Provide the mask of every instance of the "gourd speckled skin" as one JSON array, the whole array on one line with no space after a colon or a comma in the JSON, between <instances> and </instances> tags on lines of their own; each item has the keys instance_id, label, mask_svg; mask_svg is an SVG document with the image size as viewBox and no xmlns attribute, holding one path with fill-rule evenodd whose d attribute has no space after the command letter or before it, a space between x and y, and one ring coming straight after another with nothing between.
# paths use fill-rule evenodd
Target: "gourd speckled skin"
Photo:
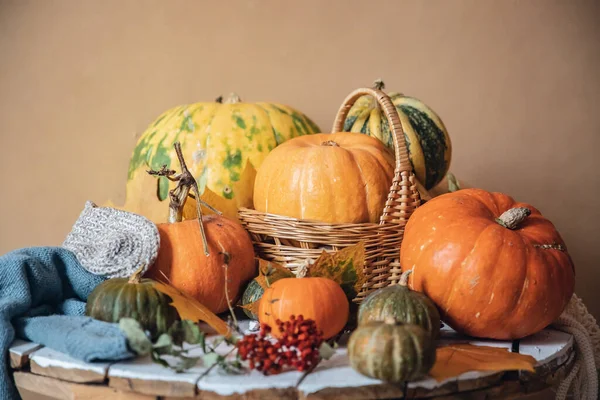
<instances>
[{"instance_id":1,"label":"gourd speckled skin","mask_svg":"<svg viewBox=\"0 0 600 400\"><path fill-rule=\"evenodd\" d=\"M394 174L394 156L379 140L356 133L334 133L309 135L295 138L278 147L267 156L257 173L254 190L254 206L257 211L302 219L331 223L377 223L382 214Z\"/></svg>"},{"instance_id":2,"label":"gourd speckled skin","mask_svg":"<svg viewBox=\"0 0 600 400\"><path fill-rule=\"evenodd\" d=\"M282 143L294 137L319 132L319 127L305 115L290 107L280 104L263 102L251 103L243 102L234 94L223 102L205 102L183 105L167 110L148 126L138 140L131 157L128 172L126 210L142 214L156 223L166 222L167 214L168 191L176 186L165 177L156 178L149 176L146 171L150 169L159 170L164 164L169 168L177 168L177 159L173 144L179 140L189 170L196 179L201 193L207 188L224 200L220 200L220 211L231 218L237 219L237 206L252 207L252 191L245 193L237 193L235 188L243 173L247 160L255 168L259 168L268 153ZM235 201L232 206L222 210L226 200ZM205 198L207 202L212 203L212 198Z\"/></svg>"},{"instance_id":3,"label":"gourd speckled skin","mask_svg":"<svg viewBox=\"0 0 600 400\"><path fill-rule=\"evenodd\" d=\"M278 280L265 290L264 294L259 303L259 320L261 324L267 324L273 328L277 326L276 320L287 321L291 315L297 316L301 315L306 319L312 319L316 322L317 328L323 331L323 338L328 339L339 333L348 321L349 311L349 303L346 295L338 283L330 279L318 277L306 277L304 278L286 278ZM271 334L277 337L280 333L274 328Z\"/></svg>"},{"instance_id":4,"label":"gourd speckled skin","mask_svg":"<svg viewBox=\"0 0 600 400\"><path fill-rule=\"evenodd\" d=\"M457 331L471 336L502 340L518 339L539 332L555 320L564 310L573 294L575 281L574 265L563 240L552 223L530 204L517 202L508 195L476 189L463 189L438 196L416 209L406 224L400 255L401 266L414 270L409 278L409 287L426 295L438 306L442 319Z\"/></svg>"},{"instance_id":5,"label":"gourd speckled skin","mask_svg":"<svg viewBox=\"0 0 600 400\"><path fill-rule=\"evenodd\" d=\"M136 319L144 329L148 330L153 338L158 337L161 333L165 333L174 322L180 319L177 310L171 305L172 299L153 287L153 279L140 279L135 275L131 278L115 278L107 280L97 286L87 299L86 310L86 315L98 320L117 323L123 317Z\"/></svg>"},{"instance_id":6,"label":"gourd speckled skin","mask_svg":"<svg viewBox=\"0 0 600 400\"><path fill-rule=\"evenodd\" d=\"M439 337L441 323L439 311L433 302L426 296L422 293L410 290L407 286L407 278L411 271L410 270L403 273L400 283L382 288L368 295L362 302L359 308L358 321L359 324L365 324L371 322L382 322L390 318L402 323L419 325L432 335L435 340Z\"/></svg>"},{"instance_id":7,"label":"gourd speckled skin","mask_svg":"<svg viewBox=\"0 0 600 400\"><path fill-rule=\"evenodd\" d=\"M419 326L408 324L401 324L390 321L385 322L370 322L359 326L350 336L347 346L351 366L360 373L366 376L392 383L399 383L417 380L425 376L434 365L436 358L436 347L435 342L429 333Z\"/></svg>"},{"instance_id":8,"label":"gourd speckled skin","mask_svg":"<svg viewBox=\"0 0 600 400\"><path fill-rule=\"evenodd\" d=\"M421 101L413 97L409 97L399 93L392 92L388 94L398 112L405 134L405 138L410 160L417 178L427 190L433 188L444 178L450 166L452 148L450 138L446 128L439 116L429 107ZM350 110L344 124L344 131L361 133L380 139L388 148L393 149L393 137L387 119L382 116L382 112L375 101L369 96L363 96L357 100Z\"/></svg>"}]
</instances>

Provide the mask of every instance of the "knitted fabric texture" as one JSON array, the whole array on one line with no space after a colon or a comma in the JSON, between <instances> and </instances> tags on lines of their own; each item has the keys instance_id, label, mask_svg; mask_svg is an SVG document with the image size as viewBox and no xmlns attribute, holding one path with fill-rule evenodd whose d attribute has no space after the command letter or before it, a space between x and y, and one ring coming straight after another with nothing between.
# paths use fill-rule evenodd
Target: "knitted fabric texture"
<instances>
[{"instance_id":1,"label":"knitted fabric texture","mask_svg":"<svg viewBox=\"0 0 600 400\"><path fill-rule=\"evenodd\" d=\"M95 287L106 278L88 273L79 263L73 253L61 247L34 247L12 251L0 257L0 346L3 362L0 363L0 399L18 399L19 395L13 383L8 364L8 350L17 333L20 338L38 343L65 353L73 357L89 361L102 358L108 360L120 360L134 356L128 349L126 338L120 331L118 325L94 320L81 316L84 309L84 302ZM76 315L72 316L49 315L63 312Z\"/></svg>"},{"instance_id":2,"label":"knitted fabric texture","mask_svg":"<svg viewBox=\"0 0 600 400\"><path fill-rule=\"evenodd\" d=\"M74 253L81 264L86 270L94 274L106 276L110 278L131 276L140 266L145 265L144 272L156 259L160 243L160 237L156 225L143 216L109 207L99 207L92 202L88 201L62 246Z\"/></svg>"},{"instance_id":3,"label":"knitted fabric texture","mask_svg":"<svg viewBox=\"0 0 600 400\"><path fill-rule=\"evenodd\" d=\"M566 309L553 324L554 328L572 334L575 340L576 349L575 364L565 379L559 385L556 395L556 400L565 400L571 391L574 399L594 400L598 399L598 379L597 368L600 364L600 328L595 319L588 311L581 299L574 294Z\"/></svg>"}]
</instances>

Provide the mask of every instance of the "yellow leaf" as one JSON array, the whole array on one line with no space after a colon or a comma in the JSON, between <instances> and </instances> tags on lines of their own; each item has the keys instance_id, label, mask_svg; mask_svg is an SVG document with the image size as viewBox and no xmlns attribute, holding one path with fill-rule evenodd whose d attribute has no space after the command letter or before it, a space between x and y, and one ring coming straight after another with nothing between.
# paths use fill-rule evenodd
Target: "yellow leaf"
<instances>
[{"instance_id":1,"label":"yellow leaf","mask_svg":"<svg viewBox=\"0 0 600 400\"><path fill-rule=\"evenodd\" d=\"M535 357L511 352L508 349L488 346L480 346L469 344L452 344L454 345L443 346L438 348L436 354L436 362L428 374L438 381L442 381L449 378L455 377L469 371L494 371L517 370L526 370L534 373Z\"/></svg>"},{"instance_id":2,"label":"yellow leaf","mask_svg":"<svg viewBox=\"0 0 600 400\"><path fill-rule=\"evenodd\" d=\"M171 305L176 308L181 319L186 320L190 320L194 322L203 321L205 322L221 335L230 336L232 332L230 330L229 326L215 314L195 299L181 291L168 284L156 281L153 284L156 289L170 297L172 301Z\"/></svg>"},{"instance_id":3,"label":"yellow leaf","mask_svg":"<svg viewBox=\"0 0 600 400\"><path fill-rule=\"evenodd\" d=\"M309 275L312 277L323 277L331 279L339 283L346 294L349 300L352 300L359 292L366 280L364 273L365 255L365 249L364 242L360 241L355 245L344 248L334 253L328 253L324 251L321 255L309 269Z\"/></svg>"},{"instance_id":4,"label":"yellow leaf","mask_svg":"<svg viewBox=\"0 0 600 400\"><path fill-rule=\"evenodd\" d=\"M240 176L240 179L233 184L232 188L233 198L228 199L217 194L213 191L206 187L201 196L202 200L221 212L226 216L238 220L237 213L239 207L253 208L253 197L254 183L256 175L256 171L251 162L247 161L246 165ZM184 205L183 214L183 220L197 218L196 199L189 198ZM202 206L201 211L206 214L214 214L211 210Z\"/></svg>"}]
</instances>

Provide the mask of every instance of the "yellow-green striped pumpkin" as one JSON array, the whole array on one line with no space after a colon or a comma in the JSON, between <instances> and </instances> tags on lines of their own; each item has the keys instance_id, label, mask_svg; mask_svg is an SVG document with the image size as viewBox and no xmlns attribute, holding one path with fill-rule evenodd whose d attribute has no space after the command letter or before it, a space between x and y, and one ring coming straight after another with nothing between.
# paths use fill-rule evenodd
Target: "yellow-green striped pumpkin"
<instances>
[{"instance_id":1,"label":"yellow-green striped pumpkin","mask_svg":"<svg viewBox=\"0 0 600 400\"><path fill-rule=\"evenodd\" d=\"M411 161L416 177L425 188L429 190L438 184L444 177L448 171L451 160L451 142L446 128L439 116L429 107L421 101L413 97L405 96L400 93L392 92L388 94L397 110L405 133L405 138ZM378 138L389 148L393 150L393 141L388 122L374 99L369 96L363 96L357 100L349 112L344 123L344 131L363 133ZM383 82L377 80L375 88L383 89Z\"/></svg>"},{"instance_id":2,"label":"yellow-green striped pumpkin","mask_svg":"<svg viewBox=\"0 0 600 400\"><path fill-rule=\"evenodd\" d=\"M236 218L237 207L252 207L252 192L255 168L259 167L268 153L278 145L293 137L321 132L319 127L305 115L290 107L281 104L262 102L252 103L242 102L237 95L232 94L225 101L205 102L178 106L165 112L154 121L139 138L130 160L127 187L127 200L124 209L141 214L156 222L165 222L168 215L168 192L176 185L165 177L157 178L148 176L147 169L159 169L164 165L179 172L180 168L173 145L179 140L188 168L197 180L201 193L208 194L202 198L231 218ZM248 161L251 165L252 173L244 174Z\"/></svg>"}]
</instances>

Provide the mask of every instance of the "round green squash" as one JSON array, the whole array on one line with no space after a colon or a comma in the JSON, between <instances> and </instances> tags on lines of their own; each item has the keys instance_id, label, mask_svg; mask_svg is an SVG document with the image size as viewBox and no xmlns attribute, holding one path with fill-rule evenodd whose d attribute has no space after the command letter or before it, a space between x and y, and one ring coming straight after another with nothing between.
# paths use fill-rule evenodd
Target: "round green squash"
<instances>
[{"instance_id":1,"label":"round green squash","mask_svg":"<svg viewBox=\"0 0 600 400\"><path fill-rule=\"evenodd\" d=\"M175 321L180 319L178 312L171 304L172 300L170 297L156 289L153 285L154 281L146 278L141 279L141 269L130 278L115 278L104 281L93 290L87 301L85 314L98 320L117 323L122 318L131 318L137 320L144 329L150 332L150 336L154 339L167 331Z\"/></svg>"},{"instance_id":2,"label":"round green squash","mask_svg":"<svg viewBox=\"0 0 600 400\"><path fill-rule=\"evenodd\" d=\"M435 339L439 338L441 323L440 314L436 306L431 299L422 293L410 290L407 286L408 276L413 270L408 270L402 274L399 284L385 287L378 290L370 294L364 299L359 308L358 319L358 324L364 324L375 321L381 322L391 318L402 323L419 325Z\"/></svg>"},{"instance_id":3,"label":"round green squash","mask_svg":"<svg viewBox=\"0 0 600 400\"><path fill-rule=\"evenodd\" d=\"M428 190L434 187L444 178L450 166L452 146L447 130L439 116L429 107L418 99L395 92L387 93L397 110L405 133L405 138L410 160L417 178L422 185ZM362 133L378 138L389 148L393 150L393 139L387 120L375 100L369 96L363 96L357 100L351 108L344 122L343 131ZM375 82L375 88L381 90L385 87L383 82L379 80Z\"/></svg>"},{"instance_id":4,"label":"round green squash","mask_svg":"<svg viewBox=\"0 0 600 400\"><path fill-rule=\"evenodd\" d=\"M256 279L250 281L245 290L242 296L241 302L243 307L251 304L260 300L264 293L264 289ZM254 320L258 320L258 315L251 310L247 308L243 308L244 313L250 318Z\"/></svg>"},{"instance_id":5,"label":"round green squash","mask_svg":"<svg viewBox=\"0 0 600 400\"><path fill-rule=\"evenodd\" d=\"M360 373L369 377L392 383L399 383L417 380L425 376L434 365L436 358L436 349L435 342L425 330L418 325L403 324L397 323L392 319L385 322L373 322L358 326L349 339L347 346L351 367Z\"/></svg>"}]
</instances>

